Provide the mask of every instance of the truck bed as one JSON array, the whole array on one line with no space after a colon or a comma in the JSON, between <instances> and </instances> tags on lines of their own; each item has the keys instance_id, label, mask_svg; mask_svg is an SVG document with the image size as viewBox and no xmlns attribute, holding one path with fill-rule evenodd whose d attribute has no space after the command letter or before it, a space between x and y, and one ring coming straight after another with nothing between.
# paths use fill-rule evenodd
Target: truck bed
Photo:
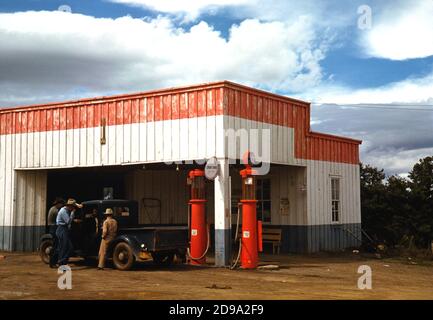
<instances>
[{"instance_id":1,"label":"truck bed","mask_svg":"<svg viewBox=\"0 0 433 320\"><path fill-rule=\"evenodd\" d=\"M188 246L188 226L135 226L133 227L121 227L118 233L123 233L128 235L128 237L133 238L137 241L138 245L144 244L148 251L163 251L181 249L186 249Z\"/></svg>"}]
</instances>

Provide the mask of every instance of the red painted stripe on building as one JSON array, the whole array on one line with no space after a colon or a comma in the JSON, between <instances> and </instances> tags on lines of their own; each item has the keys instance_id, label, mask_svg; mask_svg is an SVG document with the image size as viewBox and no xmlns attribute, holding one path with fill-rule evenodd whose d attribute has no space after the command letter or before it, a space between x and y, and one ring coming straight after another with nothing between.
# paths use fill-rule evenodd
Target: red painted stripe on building
<instances>
[{"instance_id":1,"label":"red painted stripe on building","mask_svg":"<svg viewBox=\"0 0 433 320\"><path fill-rule=\"evenodd\" d=\"M351 163L359 163L359 141L351 139L324 134L310 132L310 108L308 103L293 99L280 96L228 82L220 82L190 87L161 90L140 94L82 100L73 102L0 110L0 135L18 133L49 131L95 127L101 125L101 120L105 119L109 126L135 123L192 118L219 115L227 115L260 122L294 128L295 138L295 144L294 149L296 158Z\"/></svg>"}]
</instances>

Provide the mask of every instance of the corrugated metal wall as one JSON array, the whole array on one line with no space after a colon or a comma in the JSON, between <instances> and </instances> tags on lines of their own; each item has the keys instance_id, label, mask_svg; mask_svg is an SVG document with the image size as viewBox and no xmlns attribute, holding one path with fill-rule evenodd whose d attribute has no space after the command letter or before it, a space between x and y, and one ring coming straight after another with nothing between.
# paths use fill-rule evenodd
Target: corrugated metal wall
<instances>
[{"instance_id":1,"label":"corrugated metal wall","mask_svg":"<svg viewBox=\"0 0 433 320\"><path fill-rule=\"evenodd\" d=\"M12 250L12 231L11 227L13 224L13 214L15 190L15 176L13 170L14 157L13 148L14 138L10 135L1 135L0 138L0 249L5 250Z\"/></svg>"},{"instance_id":2,"label":"corrugated metal wall","mask_svg":"<svg viewBox=\"0 0 433 320\"><path fill-rule=\"evenodd\" d=\"M361 233L360 179L359 165L320 161L310 161L307 166L307 178L308 198L307 202L308 222L309 227L308 234L309 244L308 251L313 252L324 250L333 251L348 247L355 247L360 245ZM332 225L331 204L331 177L336 177L340 179L340 191L341 217L339 223Z\"/></svg>"},{"instance_id":3,"label":"corrugated metal wall","mask_svg":"<svg viewBox=\"0 0 433 320\"><path fill-rule=\"evenodd\" d=\"M309 161L307 168L308 204L308 220L310 225L331 224L331 182L331 177L340 177L341 207L342 212L341 219L341 223L361 223L360 208L360 188L359 165L353 165L319 161Z\"/></svg>"},{"instance_id":4,"label":"corrugated metal wall","mask_svg":"<svg viewBox=\"0 0 433 320\"><path fill-rule=\"evenodd\" d=\"M1 202L0 213L1 222L0 233L0 250L28 251L33 251L37 249L40 237L43 233L45 229L46 205L47 179L46 171L40 170L38 171L8 171L5 175L5 184L0 183L0 191L4 197Z\"/></svg>"},{"instance_id":5,"label":"corrugated metal wall","mask_svg":"<svg viewBox=\"0 0 433 320\"><path fill-rule=\"evenodd\" d=\"M41 169L128 164L132 163L203 159L213 156L223 156L223 143L222 88L217 86L187 90L183 92L165 92L135 97L123 97L98 101L81 102L15 110L5 110L0 112L0 147L1 151L0 166L0 195L4 196L0 201L0 237L2 250L17 250L35 248L39 242L36 235L41 233L45 222L38 222L39 217L45 217L46 208L40 209L38 204L27 200L27 194L33 190L31 178L14 172L14 169ZM167 214L167 223L183 223L182 214L174 215L174 211L166 212L167 197L166 186L161 186L164 204L163 214ZM103 130L103 121L105 121L106 144L101 145L100 141ZM22 206L33 205L25 212ZM213 209L213 200L208 206ZM180 185L185 186L185 178ZM47 192L40 188L38 192ZM30 223L34 229L28 229ZM27 182L29 190L24 186ZM26 171L30 176L32 171Z\"/></svg>"},{"instance_id":6,"label":"corrugated metal wall","mask_svg":"<svg viewBox=\"0 0 433 320\"><path fill-rule=\"evenodd\" d=\"M16 171L16 179L17 195L14 214L13 227L13 250L22 251L33 251L37 249L39 243L40 237L45 231L46 213L47 175L46 171L42 170L36 171Z\"/></svg>"},{"instance_id":7,"label":"corrugated metal wall","mask_svg":"<svg viewBox=\"0 0 433 320\"><path fill-rule=\"evenodd\" d=\"M271 158L274 163L305 164L302 160L311 160L330 161L355 164L359 163L359 145L360 141L321 133L311 132L310 127L310 105L307 103L275 95L236 85L228 85L225 91L227 98L227 105L225 114L229 116L225 123L225 129L257 129L266 128L271 129L272 143L272 149Z\"/></svg>"},{"instance_id":8,"label":"corrugated metal wall","mask_svg":"<svg viewBox=\"0 0 433 320\"><path fill-rule=\"evenodd\" d=\"M310 132L309 115L309 104L291 99L228 83L213 84L126 96L97 99L53 105L5 111L0 112L0 135L15 134L14 153L14 168L40 168L109 165L142 162L188 160L214 156L224 157L223 129L258 128L272 128L272 160L278 163L292 164L294 158L357 164L358 158L358 141L345 138ZM106 144L101 146L100 141L103 123L106 123ZM222 115L228 116L224 122Z\"/></svg>"}]
</instances>

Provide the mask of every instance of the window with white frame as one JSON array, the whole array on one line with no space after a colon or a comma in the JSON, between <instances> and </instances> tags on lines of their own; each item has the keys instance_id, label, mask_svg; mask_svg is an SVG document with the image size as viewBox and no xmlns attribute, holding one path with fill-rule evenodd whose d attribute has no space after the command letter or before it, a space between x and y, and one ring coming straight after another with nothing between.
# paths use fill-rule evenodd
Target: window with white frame
<instances>
[{"instance_id":1,"label":"window with white frame","mask_svg":"<svg viewBox=\"0 0 433 320\"><path fill-rule=\"evenodd\" d=\"M336 223L340 222L341 216L341 212L340 191L340 179L337 177L331 177L331 205L332 223Z\"/></svg>"}]
</instances>

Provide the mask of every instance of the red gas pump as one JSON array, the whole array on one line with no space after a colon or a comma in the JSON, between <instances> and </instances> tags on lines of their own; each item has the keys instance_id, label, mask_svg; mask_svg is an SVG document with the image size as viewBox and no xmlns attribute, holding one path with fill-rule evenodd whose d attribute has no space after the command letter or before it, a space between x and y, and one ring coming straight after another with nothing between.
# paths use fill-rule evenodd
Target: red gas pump
<instances>
[{"instance_id":1,"label":"red gas pump","mask_svg":"<svg viewBox=\"0 0 433 320\"><path fill-rule=\"evenodd\" d=\"M257 202L256 197L256 179L254 175L254 171L249 164L245 164L246 168L240 171L240 174L242 178L242 199L240 200L242 208L242 227L241 250L241 267L245 269L252 269L258 267L258 251L262 251L261 238L262 240L261 232L262 234L261 221L257 222L257 211L256 206Z\"/></svg>"},{"instance_id":2,"label":"red gas pump","mask_svg":"<svg viewBox=\"0 0 433 320\"><path fill-rule=\"evenodd\" d=\"M196 169L189 172L189 180L191 187L191 198L189 202L190 209L189 218L190 246L188 255L189 257L189 263L193 265L201 265L206 263L206 255L209 245L209 237L206 222L205 206L206 202L205 195L205 175L204 170Z\"/></svg>"}]
</instances>

